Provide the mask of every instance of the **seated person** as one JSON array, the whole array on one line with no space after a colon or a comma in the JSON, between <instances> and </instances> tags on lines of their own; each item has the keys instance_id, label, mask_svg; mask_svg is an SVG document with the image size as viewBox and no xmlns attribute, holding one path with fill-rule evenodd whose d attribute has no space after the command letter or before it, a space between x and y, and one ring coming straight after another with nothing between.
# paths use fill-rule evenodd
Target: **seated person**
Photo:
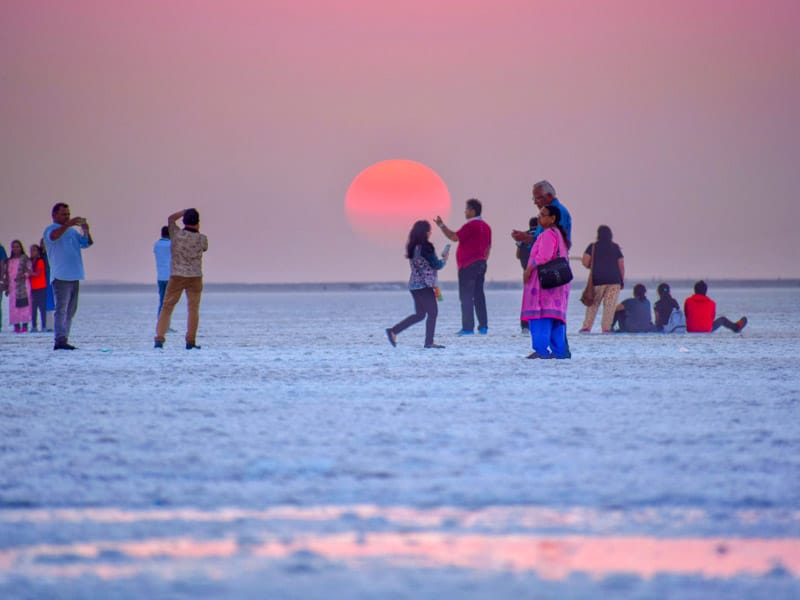
<instances>
[{"instance_id":1,"label":"seated person","mask_svg":"<svg viewBox=\"0 0 800 600\"><path fill-rule=\"evenodd\" d=\"M684 307L688 332L711 332L723 326L736 333L741 331L747 323L747 318L743 317L735 323L723 316L716 318L716 303L706 295L708 285L702 280L694 284L694 294L685 300Z\"/></svg>"},{"instance_id":2,"label":"seated person","mask_svg":"<svg viewBox=\"0 0 800 600\"><path fill-rule=\"evenodd\" d=\"M680 304L670 295L670 286L666 283L660 283L657 288L659 299L654 303L655 325L656 331L664 331L664 327L668 322L673 309L680 309Z\"/></svg>"},{"instance_id":3,"label":"seated person","mask_svg":"<svg viewBox=\"0 0 800 600\"><path fill-rule=\"evenodd\" d=\"M651 320L651 306L649 301L646 297L646 289L644 285L640 284L636 284L633 289L633 297L625 300L620 304L617 305L612 326L612 330L615 323L619 323L619 327L618 331L627 332L650 332L654 331L654 326Z\"/></svg>"}]
</instances>

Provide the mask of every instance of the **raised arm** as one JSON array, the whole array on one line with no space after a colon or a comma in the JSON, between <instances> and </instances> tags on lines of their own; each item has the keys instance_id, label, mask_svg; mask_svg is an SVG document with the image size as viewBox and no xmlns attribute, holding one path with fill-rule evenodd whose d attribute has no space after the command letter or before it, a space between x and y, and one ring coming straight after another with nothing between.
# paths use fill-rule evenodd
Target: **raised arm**
<instances>
[{"instance_id":1,"label":"raised arm","mask_svg":"<svg viewBox=\"0 0 800 600\"><path fill-rule=\"evenodd\" d=\"M177 220L182 218L185 212L185 209L176 212L172 214L168 217L168 225L171 225L177 222Z\"/></svg>"},{"instance_id":2,"label":"raised arm","mask_svg":"<svg viewBox=\"0 0 800 600\"><path fill-rule=\"evenodd\" d=\"M434 220L437 226L439 226L443 234L450 240L455 242L459 241L457 233L453 231L445 225L441 217L437 216Z\"/></svg>"},{"instance_id":3,"label":"raised arm","mask_svg":"<svg viewBox=\"0 0 800 600\"><path fill-rule=\"evenodd\" d=\"M66 231L72 227L77 225L81 225L85 220L81 217L73 217L64 223L64 224L50 232L49 237L51 241L55 241L59 239Z\"/></svg>"}]
</instances>

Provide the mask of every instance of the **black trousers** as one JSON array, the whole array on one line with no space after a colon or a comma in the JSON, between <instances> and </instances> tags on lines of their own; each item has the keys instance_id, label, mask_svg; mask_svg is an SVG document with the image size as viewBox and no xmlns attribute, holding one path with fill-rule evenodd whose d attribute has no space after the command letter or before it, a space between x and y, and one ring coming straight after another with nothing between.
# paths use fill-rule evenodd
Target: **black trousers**
<instances>
[{"instance_id":1,"label":"black trousers","mask_svg":"<svg viewBox=\"0 0 800 600\"><path fill-rule=\"evenodd\" d=\"M35 330L37 327L37 316L40 315L41 323L41 328L42 330L46 329L46 288L32 290L32 326Z\"/></svg>"},{"instance_id":2,"label":"black trousers","mask_svg":"<svg viewBox=\"0 0 800 600\"><path fill-rule=\"evenodd\" d=\"M484 291L484 283L487 266L486 261L482 260L474 262L458 271L459 291L462 319L462 330L474 331L475 320L477 314L478 328L488 328L488 322L486 302Z\"/></svg>"},{"instance_id":3,"label":"black trousers","mask_svg":"<svg viewBox=\"0 0 800 600\"><path fill-rule=\"evenodd\" d=\"M427 314L425 341L425 346L429 346L433 344L438 310L437 299L433 288L422 288L424 289L410 290L414 301L415 313L407 317L391 328L394 334L398 334L412 325L417 323L424 319Z\"/></svg>"}]
</instances>

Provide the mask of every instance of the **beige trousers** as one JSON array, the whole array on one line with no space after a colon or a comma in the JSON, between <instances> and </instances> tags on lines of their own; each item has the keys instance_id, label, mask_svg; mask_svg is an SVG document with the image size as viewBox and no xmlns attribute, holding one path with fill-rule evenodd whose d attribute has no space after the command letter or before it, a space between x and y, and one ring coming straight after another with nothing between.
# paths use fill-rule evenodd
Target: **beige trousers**
<instances>
[{"instance_id":1,"label":"beige trousers","mask_svg":"<svg viewBox=\"0 0 800 600\"><path fill-rule=\"evenodd\" d=\"M603 306L603 312L601 322L601 327L603 332L610 332L612 325L619 295L621 288L620 284L595 285L595 296L593 305L586 307L585 319L581 330L591 330L601 302Z\"/></svg>"},{"instance_id":2,"label":"beige trousers","mask_svg":"<svg viewBox=\"0 0 800 600\"><path fill-rule=\"evenodd\" d=\"M185 340L187 344L195 344L197 331L199 323L199 308L203 284L202 277L191 277L171 276L168 282L161 311L158 318L155 341L164 342L166 333L170 325L172 313L182 294L185 290L187 301L187 327Z\"/></svg>"}]
</instances>

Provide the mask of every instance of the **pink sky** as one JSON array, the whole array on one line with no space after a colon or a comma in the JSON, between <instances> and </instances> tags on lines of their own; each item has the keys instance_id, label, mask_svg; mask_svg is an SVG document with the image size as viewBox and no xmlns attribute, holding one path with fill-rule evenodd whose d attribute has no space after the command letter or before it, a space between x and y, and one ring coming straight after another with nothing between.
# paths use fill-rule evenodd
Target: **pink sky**
<instances>
[{"instance_id":1,"label":"pink sky","mask_svg":"<svg viewBox=\"0 0 800 600\"><path fill-rule=\"evenodd\" d=\"M397 4L368 1L141 1L127 5L99 1L9 1L0 6L0 153L0 240L7 247L17 237L28 245L39 238L55 201L65 201L91 222L97 245L85 254L88 280L154 281L152 246L168 213L196 205L211 243L205 262L206 281L387 281L407 278L402 234L377 245L353 232L344 213L345 193L353 178L370 164L397 157L418 161L434 169L447 184L454 204L447 224L460 226L464 199L478 197L496 234L488 278L508 281L521 275L508 232L524 226L533 212L529 186L538 179L550 178L573 215L575 254L593 240L598 224L610 224L625 254L629 278L796 277L800 139L800 5L793 0L729 1L498 2L409 0ZM455 265L449 265L442 278L455 279ZM440 249L446 241L437 233L433 240Z\"/></svg>"}]
</instances>

